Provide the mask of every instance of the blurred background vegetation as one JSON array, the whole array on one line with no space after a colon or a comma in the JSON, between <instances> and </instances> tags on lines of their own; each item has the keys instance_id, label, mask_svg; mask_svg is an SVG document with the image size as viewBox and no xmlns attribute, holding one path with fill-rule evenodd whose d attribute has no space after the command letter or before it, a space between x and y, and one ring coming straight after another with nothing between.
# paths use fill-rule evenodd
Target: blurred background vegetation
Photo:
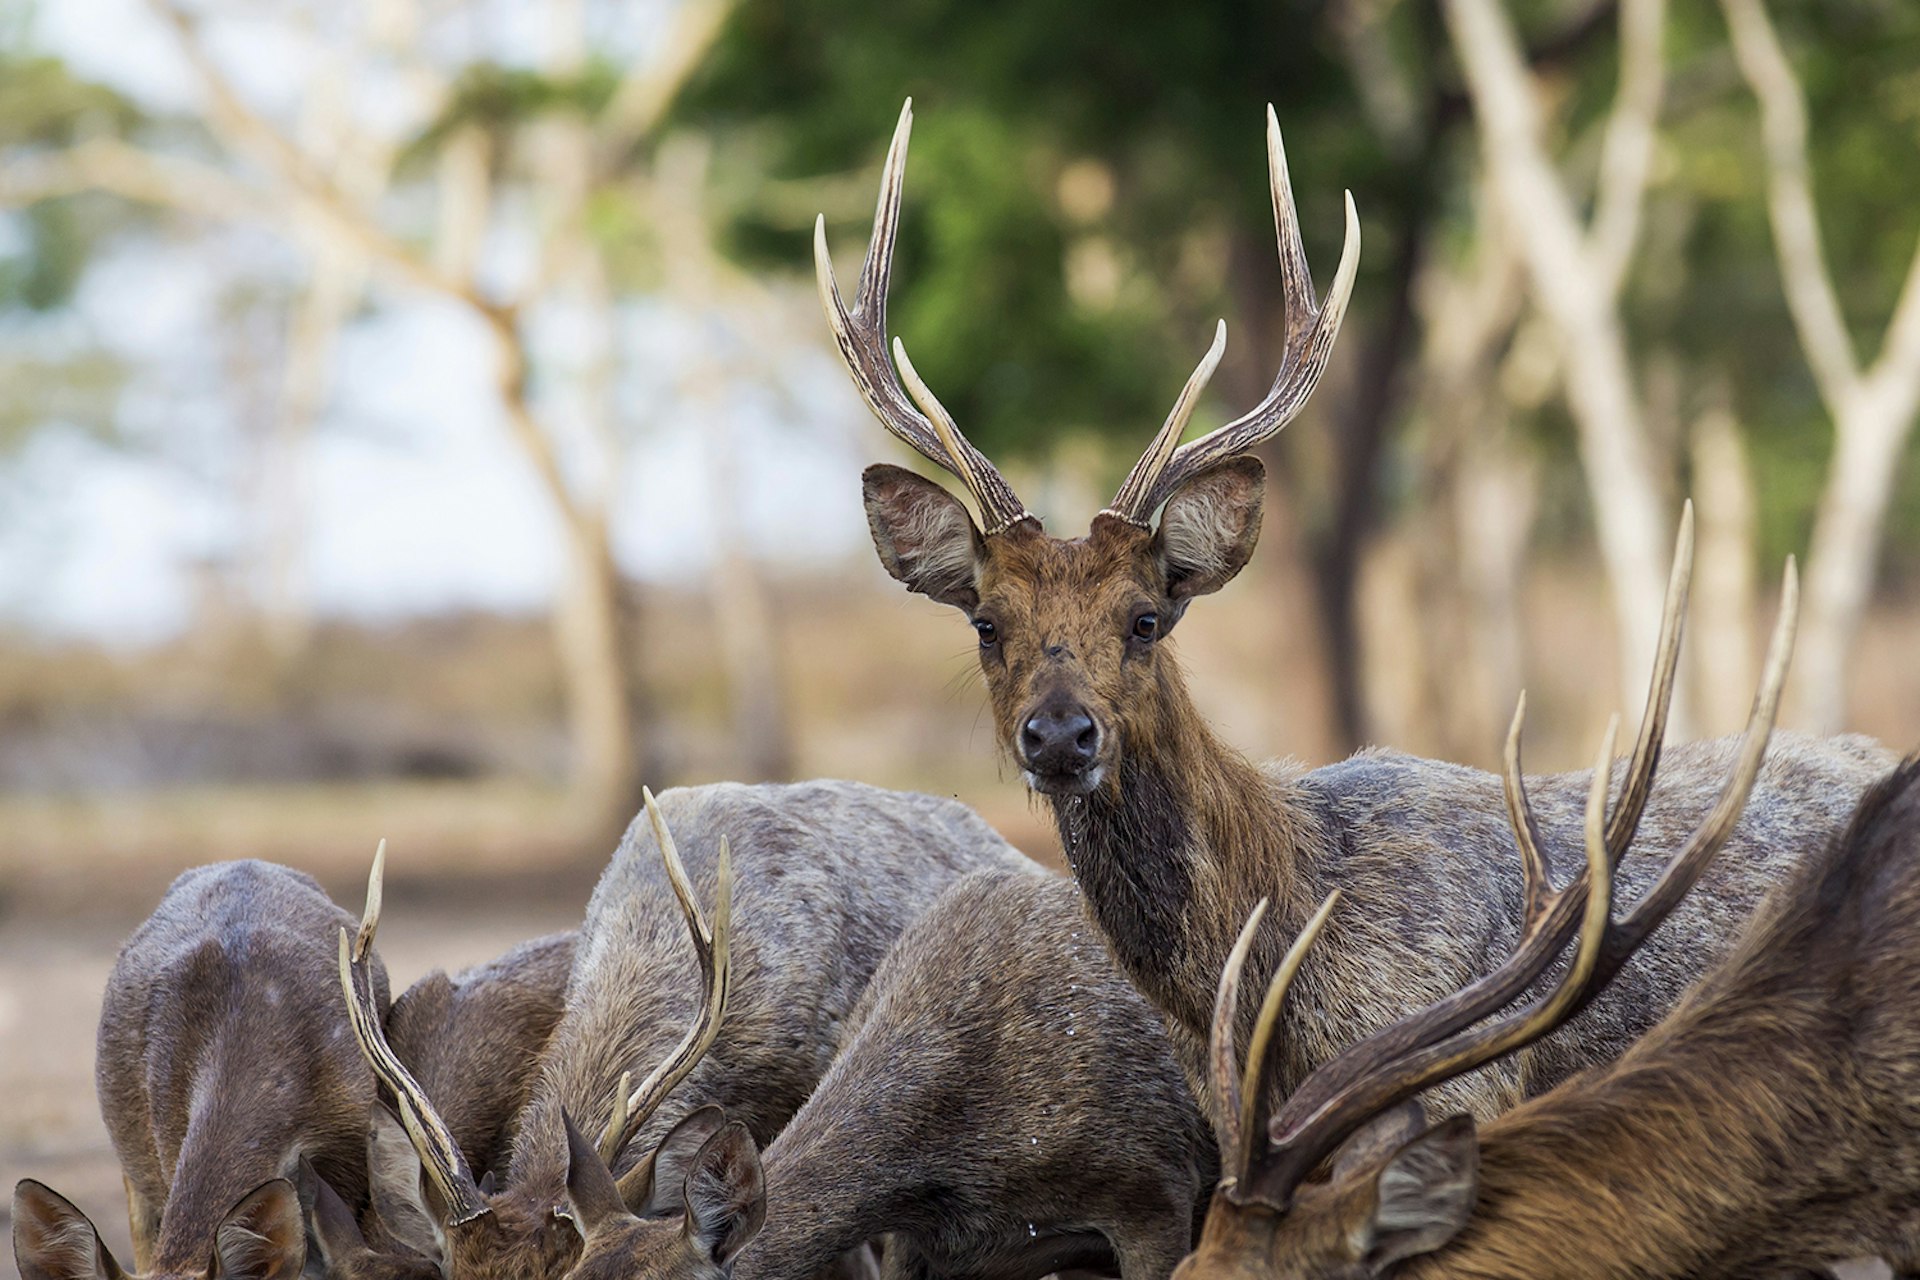
<instances>
[{"instance_id":1,"label":"blurred background vegetation","mask_svg":"<svg viewBox=\"0 0 1920 1280\"><path fill-rule=\"evenodd\" d=\"M917 113L891 319L929 382L1058 534L1077 533L1145 443L1222 315L1234 336L1201 425L1249 407L1272 379L1284 323L1261 137L1268 102L1282 123L1310 261L1329 279L1350 188L1365 230L1358 288L1327 383L1267 456L1275 494L1253 569L1183 624L1179 643L1204 705L1249 752L1325 761L1368 742L1487 763L1521 683L1533 686L1530 763L1577 765L1605 711L1632 705L1681 499L1695 499L1701 539L1684 728L1723 733L1740 721L1781 558L1798 552L1810 588L1792 723L1913 743L1920 720L1920 457L1908 444L1920 382L1920 8L1906 0L1227 0L1173 6L1126 0L353 0L0 0L0 868L11 903L85 904L110 881L141 893L187 863L248 853L354 869L380 834L423 867L595 869L643 783L834 774L965 795L1043 857L1053 839L996 759L961 622L888 582L865 542L857 469L898 454L836 368L809 277L813 218L824 213L846 288L865 240L883 148L904 97Z\"/></svg>"}]
</instances>

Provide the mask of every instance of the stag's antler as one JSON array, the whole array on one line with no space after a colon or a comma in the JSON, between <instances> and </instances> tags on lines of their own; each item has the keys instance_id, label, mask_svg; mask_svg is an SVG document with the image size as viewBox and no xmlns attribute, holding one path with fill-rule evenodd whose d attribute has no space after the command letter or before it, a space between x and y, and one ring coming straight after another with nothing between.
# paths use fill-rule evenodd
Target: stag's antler
<instances>
[{"instance_id":1,"label":"stag's antler","mask_svg":"<svg viewBox=\"0 0 1920 1280\"><path fill-rule=\"evenodd\" d=\"M1267 113L1267 143L1272 197L1286 311L1286 333L1280 369L1268 394L1251 412L1183 446L1179 441L1202 391L1225 349L1225 322L1218 325L1214 342L1190 377L1165 424L1117 491L1107 513L1144 526L1156 508L1187 478L1253 448L1276 435L1300 412L1316 387L1326 367L1352 291L1360 250L1360 227L1351 192L1346 194L1346 228L1342 254L1325 302L1318 307L1303 246L1277 117L1270 104Z\"/></svg>"},{"instance_id":2,"label":"stag's antler","mask_svg":"<svg viewBox=\"0 0 1920 1280\"><path fill-rule=\"evenodd\" d=\"M821 300L843 360L859 391L884 428L963 482L980 508L984 533L1000 534L1019 521L1033 519L1000 473L961 433L956 423L914 370L898 338L891 347L906 385L905 394L888 358L885 316L894 246L896 241L912 115L911 98L905 102L887 154L868 251L859 277L854 308L849 312L838 290L827 245L824 214L816 220L814 247L816 274Z\"/></svg>"},{"instance_id":3,"label":"stag's antler","mask_svg":"<svg viewBox=\"0 0 1920 1280\"><path fill-rule=\"evenodd\" d=\"M1295 973L1342 896L1336 887L1302 927L1274 973L1256 1020L1244 1074L1236 1068L1234 1038L1240 977L1255 936L1269 905L1263 897L1252 911L1227 959L1218 985L1210 1041L1216 1136L1221 1158L1222 1184L1237 1184L1246 1174L1251 1154L1249 1135L1260 1134L1264 1092L1260 1078L1271 1037Z\"/></svg>"},{"instance_id":4,"label":"stag's antler","mask_svg":"<svg viewBox=\"0 0 1920 1280\"><path fill-rule=\"evenodd\" d=\"M1236 1199L1286 1207L1299 1183L1369 1119L1438 1083L1471 1071L1554 1032L1598 994L1692 887L1730 836L1757 778L1770 737L1793 644L1798 604L1797 570L1791 558L1785 569L1780 613L1770 642L1766 665L1736 762L1713 809L1667 864L1652 888L1621 921L1612 919L1612 870L1638 823L1618 821L1652 784L1652 757L1635 763L1614 822L1607 821L1606 800L1617 721L1609 729L1592 776L1585 822L1586 869L1557 894L1545 884L1546 863L1518 769L1518 720L1510 743L1506 771L1520 848L1530 867L1522 939L1508 960L1472 986L1349 1047L1314 1073L1288 1100L1272 1124L1265 1149L1252 1152L1240 1183L1227 1189ZM1473 1026L1535 984L1559 953L1552 918L1583 910L1579 945L1571 964L1546 995L1517 1011ZM1246 1076L1251 1088L1265 1073L1260 1057L1251 1054Z\"/></svg>"},{"instance_id":5,"label":"stag's antler","mask_svg":"<svg viewBox=\"0 0 1920 1280\"><path fill-rule=\"evenodd\" d=\"M391 1049L385 1037L372 980L370 956L382 906L385 840L378 845L369 879L365 910L357 934L350 936L344 927L339 930L338 952L339 973L352 1029L371 1071L394 1095L402 1122L428 1176L448 1206L450 1225L460 1225L492 1211L474 1179L466 1158L422 1087Z\"/></svg>"},{"instance_id":6,"label":"stag's antler","mask_svg":"<svg viewBox=\"0 0 1920 1280\"><path fill-rule=\"evenodd\" d=\"M1370 1054L1342 1053L1317 1070L1288 1098L1283 1117L1309 1116L1364 1074L1378 1057L1410 1053L1433 1043L1509 1005L1531 985L1527 970L1558 955L1573 937L1585 903L1587 880L1585 869L1559 894L1551 894L1551 864L1523 785L1520 747L1526 700L1521 694L1506 744L1503 779L1506 802L1524 872L1523 927L1512 966L1504 966L1430 1007L1420 1016L1389 1025L1369 1040ZM1660 756L1675 680L1689 594L1694 544L1694 514L1688 501L1679 522L1653 672L1638 737L1621 795L1605 835L1610 865L1617 867L1643 814Z\"/></svg>"},{"instance_id":7,"label":"stag's antler","mask_svg":"<svg viewBox=\"0 0 1920 1280\"><path fill-rule=\"evenodd\" d=\"M720 1033L730 992L730 957L732 878L730 847L725 837L720 840L716 872L716 899L712 926L705 919L671 832L650 790L643 789L644 805L660 848L667 875L688 927L702 979L704 998L692 1024L678 1046L630 1093L631 1074L622 1075L611 1116L599 1142L599 1154L610 1165L676 1086L690 1074Z\"/></svg>"}]
</instances>

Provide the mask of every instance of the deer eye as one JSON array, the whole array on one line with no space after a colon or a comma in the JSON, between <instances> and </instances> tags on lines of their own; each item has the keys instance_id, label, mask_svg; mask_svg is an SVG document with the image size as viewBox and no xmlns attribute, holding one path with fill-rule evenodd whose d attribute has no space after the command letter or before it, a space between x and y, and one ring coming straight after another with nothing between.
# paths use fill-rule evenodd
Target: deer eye
<instances>
[{"instance_id":1,"label":"deer eye","mask_svg":"<svg viewBox=\"0 0 1920 1280\"><path fill-rule=\"evenodd\" d=\"M1156 614L1150 612L1141 614L1134 619L1131 630L1134 638L1144 641L1151 641L1156 638L1158 631L1158 619Z\"/></svg>"},{"instance_id":2,"label":"deer eye","mask_svg":"<svg viewBox=\"0 0 1920 1280\"><path fill-rule=\"evenodd\" d=\"M997 627L992 621L985 619L975 619L973 624L979 637L979 643L982 648L992 647L997 641Z\"/></svg>"}]
</instances>

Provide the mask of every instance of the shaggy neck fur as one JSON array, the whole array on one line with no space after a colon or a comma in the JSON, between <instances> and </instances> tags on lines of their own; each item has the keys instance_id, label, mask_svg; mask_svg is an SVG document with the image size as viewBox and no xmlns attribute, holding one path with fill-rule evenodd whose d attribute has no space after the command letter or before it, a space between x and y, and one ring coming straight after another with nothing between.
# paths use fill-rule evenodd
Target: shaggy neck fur
<instances>
[{"instance_id":1,"label":"shaggy neck fur","mask_svg":"<svg viewBox=\"0 0 1920 1280\"><path fill-rule=\"evenodd\" d=\"M1129 730L1120 769L1091 796L1052 798L1062 846L1092 914L1130 978L1180 1028L1204 1044L1218 972L1246 916L1263 896L1271 899L1273 918L1285 927L1267 933L1288 935L1309 909L1296 868L1314 825L1280 784L1214 735L1194 706L1177 667L1163 654L1155 700L1141 731Z\"/></svg>"}]
</instances>

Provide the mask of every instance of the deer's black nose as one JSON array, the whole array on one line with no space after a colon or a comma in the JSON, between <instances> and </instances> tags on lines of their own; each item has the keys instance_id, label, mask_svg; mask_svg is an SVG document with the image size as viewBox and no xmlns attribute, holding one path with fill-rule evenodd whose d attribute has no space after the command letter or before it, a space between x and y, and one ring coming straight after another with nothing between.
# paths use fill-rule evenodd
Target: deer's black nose
<instances>
[{"instance_id":1,"label":"deer's black nose","mask_svg":"<svg viewBox=\"0 0 1920 1280\"><path fill-rule=\"evenodd\" d=\"M1043 707L1027 719L1020 732L1021 755L1027 768L1044 777L1067 777L1082 774L1093 764L1099 750L1100 736L1098 727L1090 716L1079 706Z\"/></svg>"}]
</instances>

